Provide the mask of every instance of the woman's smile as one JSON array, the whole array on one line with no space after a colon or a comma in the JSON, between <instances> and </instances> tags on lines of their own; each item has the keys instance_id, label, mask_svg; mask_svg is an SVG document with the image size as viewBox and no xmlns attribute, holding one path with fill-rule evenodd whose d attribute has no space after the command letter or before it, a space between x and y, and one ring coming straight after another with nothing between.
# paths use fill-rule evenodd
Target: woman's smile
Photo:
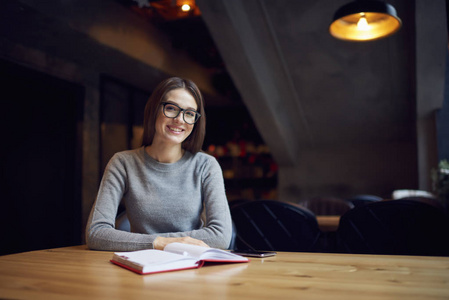
<instances>
[{"instance_id":1,"label":"woman's smile","mask_svg":"<svg viewBox=\"0 0 449 300\"><path fill-rule=\"evenodd\" d=\"M167 128L174 134L178 135L185 131L185 130L179 127L173 126L168 125Z\"/></svg>"}]
</instances>

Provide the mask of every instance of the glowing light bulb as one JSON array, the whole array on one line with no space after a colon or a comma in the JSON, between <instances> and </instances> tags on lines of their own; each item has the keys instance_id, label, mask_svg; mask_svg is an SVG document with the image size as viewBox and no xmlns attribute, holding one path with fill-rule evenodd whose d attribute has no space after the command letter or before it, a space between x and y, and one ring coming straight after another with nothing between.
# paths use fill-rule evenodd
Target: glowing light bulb
<instances>
[{"instance_id":1,"label":"glowing light bulb","mask_svg":"<svg viewBox=\"0 0 449 300\"><path fill-rule=\"evenodd\" d=\"M183 4L181 8L182 10L182 11L186 12L191 10L191 9L190 5L186 4L184 4L184 6Z\"/></svg>"},{"instance_id":2,"label":"glowing light bulb","mask_svg":"<svg viewBox=\"0 0 449 300\"><path fill-rule=\"evenodd\" d=\"M370 30L370 27L364 14L362 14L362 15L357 23L357 29L360 30L365 31Z\"/></svg>"}]
</instances>

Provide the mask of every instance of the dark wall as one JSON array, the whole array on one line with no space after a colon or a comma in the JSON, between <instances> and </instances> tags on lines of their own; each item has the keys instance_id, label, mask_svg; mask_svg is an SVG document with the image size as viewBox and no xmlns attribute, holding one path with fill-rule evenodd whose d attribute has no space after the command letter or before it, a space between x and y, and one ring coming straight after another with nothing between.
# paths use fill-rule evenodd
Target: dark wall
<instances>
[{"instance_id":1,"label":"dark wall","mask_svg":"<svg viewBox=\"0 0 449 300\"><path fill-rule=\"evenodd\" d=\"M0 231L1 248L0 254L4 254L38 249L81 244L81 226L80 143L78 128L81 120L84 91L82 87L6 61L0 61L0 78L2 78L2 134L1 161L2 171L0 180L2 212Z\"/></svg>"},{"instance_id":2,"label":"dark wall","mask_svg":"<svg viewBox=\"0 0 449 300\"><path fill-rule=\"evenodd\" d=\"M444 100L442 108L438 111L437 116L437 132L438 154L438 161L445 160L449 160L449 80L446 80L445 83ZM449 78L449 51L446 57L446 73L445 78Z\"/></svg>"}]
</instances>

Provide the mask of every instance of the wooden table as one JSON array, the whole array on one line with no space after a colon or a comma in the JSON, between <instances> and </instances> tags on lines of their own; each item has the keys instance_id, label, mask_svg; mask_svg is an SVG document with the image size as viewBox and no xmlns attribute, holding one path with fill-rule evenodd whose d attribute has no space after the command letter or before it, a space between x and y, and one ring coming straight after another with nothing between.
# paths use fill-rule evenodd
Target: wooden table
<instances>
[{"instance_id":1,"label":"wooden table","mask_svg":"<svg viewBox=\"0 0 449 300\"><path fill-rule=\"evenodd\" d=\"M292 253L281 252L275 257L261 259L253 258L250 263L237 264L207 265L200 269L188 270L142 276L109 263L113 253L87 250L85 246L70 247L0 256L0 298L15 299L170 299L178 300L191 299L355 299L449 299L449 258L435 257L382 256L366 255Z\"/></svg>"}]
</instances>

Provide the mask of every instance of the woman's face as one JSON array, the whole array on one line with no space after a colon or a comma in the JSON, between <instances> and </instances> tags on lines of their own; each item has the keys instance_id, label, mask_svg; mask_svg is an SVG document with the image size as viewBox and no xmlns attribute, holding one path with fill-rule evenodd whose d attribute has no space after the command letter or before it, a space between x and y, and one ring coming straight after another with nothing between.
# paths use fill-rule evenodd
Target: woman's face
<instances>
[{"instance_id":1,"label":"woman's face","mask_svg":"<svg viewBox=\"0 0 449 300\"><path fill-rule=\"evenodd\" d=\"M156 120L155 135L152 143L178 144L180 145L192 132L194 124L189 124L185 122L183 116L184 112L181 111L176 118L169 118L164 115L163 110L164 105L160 105L158 116ZM178 89L172 90L167 93L163 102L173 103L184 109L192 109L196 111L198 108L195 100L191 94L184 89L180 88Z\"/></svg>"}]
</instances>

